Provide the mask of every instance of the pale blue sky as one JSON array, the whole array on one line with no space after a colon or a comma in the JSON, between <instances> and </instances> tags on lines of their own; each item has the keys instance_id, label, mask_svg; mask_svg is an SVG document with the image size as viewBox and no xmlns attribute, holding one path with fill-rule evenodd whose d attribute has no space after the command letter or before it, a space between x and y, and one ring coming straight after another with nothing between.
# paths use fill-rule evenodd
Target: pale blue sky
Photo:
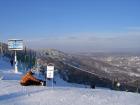
<instances>
[{"instance_id":1,"label":"pale blue sky","mask_svg":"<svg viewBox=\"0 0 140 105\"><path fill-rule=\"evenodd\" d=\"M66 51L107 51L126 50L130 51L133 50L137 51L140 47L140 41L139 43L140 37L140 1L138 0L0 0L0 41L5 41L10 38L19 38L24 40L28 46L35 48L44 48L46 47L55 48Z\"/></svg>"}]
</instances>

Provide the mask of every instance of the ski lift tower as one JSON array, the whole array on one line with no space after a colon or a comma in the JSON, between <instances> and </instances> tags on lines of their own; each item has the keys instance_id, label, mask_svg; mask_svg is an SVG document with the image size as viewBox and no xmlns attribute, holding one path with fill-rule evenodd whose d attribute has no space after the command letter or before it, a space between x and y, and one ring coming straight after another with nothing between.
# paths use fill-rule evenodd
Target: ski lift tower
<instances>
[{"instance_id":1,"label":"ski lift tower","mask_svg":"<svg viewBox=\"0 0 140 105\"><path fill-rule=\"evenodd\" d=\"M8 48L9 50L13 50L15 53L15 60L14 58L15 63L14 61L15 67L15 73L18 73L18 67L17 54L18 49L19 50L23 50L23 40L19 39L9 39L8 42Z\"/></svg>"}]
</instances>

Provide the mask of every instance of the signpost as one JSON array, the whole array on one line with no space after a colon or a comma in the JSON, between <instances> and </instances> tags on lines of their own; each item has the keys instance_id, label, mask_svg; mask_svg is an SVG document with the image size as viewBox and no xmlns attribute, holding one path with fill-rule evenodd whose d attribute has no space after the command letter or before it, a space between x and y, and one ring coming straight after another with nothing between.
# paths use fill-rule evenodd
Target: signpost
<instances>
[{"instance_id":1,"label":"signpost","mask_svg":"<svg viewBox=\"0 0 140 105\"><path fill-rule=\"evenodd\" d=\"M18 64L17 57L17 52L15 51L19 50L23 50L23 40L17 39L9 39L8 42L8 49L10 50L14 50L15 52L15 61L14 59L15 63L14 62L15 66L15 73L18 73L18 66L17 68Z\"/></svg>"},{"instance_id":2,"label":"signpost","mask_svg":"<svg viewBox=\"0 0 140 105\"><path fill-rule=\"evenodd\" d=\"M52 86L53 88L53 84L54 72L54 64L51 63L47 65L47 78L51 78L52 80Z\"/></svg>"},{"instance_id":3,"label":"signpost","mask_svg":"<svg viewBox=\"0 0 140 105\"><path fill-rule=\"evenodd\" d=\"M23 40L17 39L9 39L8 42L8 49L11 50L16 50L14 51L19 50L23 50Z\"/></svg>"},{"instance_id":4,"label":"signpost","mask_svg":"<svg viewBox=\"0 0 140 105\"><path fill-rule=\"evenodd\" d=\"M54 76L54 66L47 66L47 78L53 78Z\"/></svg>"}]
</instances>

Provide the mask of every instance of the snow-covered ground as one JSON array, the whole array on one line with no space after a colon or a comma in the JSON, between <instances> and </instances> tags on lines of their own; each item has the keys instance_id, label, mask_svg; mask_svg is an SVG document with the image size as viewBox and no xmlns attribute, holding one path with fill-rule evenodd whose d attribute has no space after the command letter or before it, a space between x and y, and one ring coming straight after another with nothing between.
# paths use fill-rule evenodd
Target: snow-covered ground
<instances>
[{"instance_id":1,"label":"snow-covered ground","mask_svg":"<svg viewBox=\"0 0 140 105\"><path fill-rule=\"evenodd\" d=\"M15 74L14 71L14 69L10 64L9 60L5 58L4 60L4 58L0 58L0 79L7 80L19 80L21 78L22 74L22 73Z\"/></svg>"},{"instance_id":2,"label":"snow-covered ground","mask_svg":"<svg viewBox=\"0 0 140 105\"><path fill-rule=\"evenodd\" d=\"M10 80L12 81L1 81L0 84L1 84L0 87L1 92L0 93L0 105L140 105L140 99L139 101L140 96L139 94L122 92L117 92L109 90L97 89L92 90L92 89L77 88L65 87L58 88L58 87L51 88L51 87L36 86L23 87L19 85L18 81Z\"/></svg>"},{"instance_id":3,"label":"snow-covered ground","mask_svg":"<svg viewBox=\"0 0 140 105\"><path fill-rule=\"evenodd\" d=\"M80 85L72 84L66 82L59 78L59 74L55 77L56 83L52 89L51 85L51 81L48 82L47 86L27 86L27 87L19 85L19 79L21 78L22 74L15 74L13 69L10 65L10 64L2 60L0 60L0 73L5 76L4 77L3 80L0 80L0 105L140 105L140 94L136 93L117 91L110 90L104 89L94 89L84 88L84 85Z\"/></svg>"}]
</instances>

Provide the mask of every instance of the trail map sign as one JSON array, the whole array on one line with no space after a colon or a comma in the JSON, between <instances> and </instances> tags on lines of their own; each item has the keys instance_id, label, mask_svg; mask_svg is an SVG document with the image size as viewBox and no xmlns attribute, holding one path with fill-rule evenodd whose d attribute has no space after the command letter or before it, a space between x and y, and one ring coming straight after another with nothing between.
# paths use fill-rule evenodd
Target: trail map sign
<instances>
[{"instance_id":1,"label":"trail map sign","mask_svg":"<svg viewBox=\"0 0 140 105\"><path fill-rule=\"evenodd\" d=\"M19 50L23 50L23 40L17 39L9 39L8 42L8 49L10 50L14 50L15 52L15 61L14 59L15 67L15 73L18 73L18 66L17 55L16 51Z\"/></svg>"},{"instance_id":2,"label":"trail map sign","mask_svg":"<svg viewBox=\"0 0 140 105\"><path fill-rule=\"evenodd\" d=\"M47 66L47 78L53 78L54 76L54 66Z\"/></svg>"},{"instance_id":3,"label":"trail map sign","mask_svg":"<svg viewBox=\"0 0 140 105\"><path fill-rule=\"evenodd\" d=\"M11 50L23 50L23 40L17 39L11 39L9 40L8 41L8 49Z\"/></svg>"}]
</instances>

